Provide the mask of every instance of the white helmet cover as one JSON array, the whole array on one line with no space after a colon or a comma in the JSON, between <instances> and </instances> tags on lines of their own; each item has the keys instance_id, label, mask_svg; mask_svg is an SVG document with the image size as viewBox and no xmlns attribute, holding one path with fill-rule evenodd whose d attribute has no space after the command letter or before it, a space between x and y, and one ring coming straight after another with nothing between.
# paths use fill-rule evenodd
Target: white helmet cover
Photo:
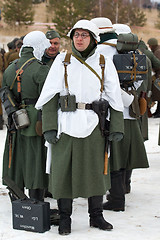
<instances>
[{"instance_id":1,"label":"white helmet cover","mask_svg":"<svg viewBox=\"0 0 160 240\"><path fill-rule=\"evenodd\" d=\"M35 50L33 50L33 54L38 60L42 60L41 59L44 53L45 49L49 48L51 44L50 44L49 40L48 40L43 32L39 31L33 31L29 33L24 37L23 42L23 44L20 51L20 57L21 55L22 49L25 47L31 47Z\"/></svg>"},{"instance_id":2,"label":"white helmet cover","mask_svg":"<svg viewBox=\"0 0 160 240\"><path fill-rule=\"evenodd\" d=\"M131 30L129 26L125 24L120 24L116 23L118 24L113 24L114 29L115 27L115 33L116 31L117 35L121 34L125 33L123 34L131 33Z\"/></svg>"},{"instance_id":3,"label":"white helmet cover","mask_svg":"<svg viewBox=\"0 0 160 240\"><path fill-rule=\"evenodd\" d=\"M99 33L102 34L109 32L114 32L115 28L114 30L111 20L107 18L103 17L98 17L91 19L91 23L92 22L97 25L97 26L99 29Z\"/></svg>"},{"instance_id":4,"label":"white helmet cover","mask_svg":"<svg viewBox=\"0 0 160 240\"><path fill-rule=\"evenodd\" d=\"M93 36L98 42L100 41L99 32L99 31L96 25L90 21L88 20L82 19L84 20L79 20L73 27L69 32L67 35L67 36L71 38L72 34L72 31L75 29L82 29L90 31Z\"/></svg>"}]
</instances>

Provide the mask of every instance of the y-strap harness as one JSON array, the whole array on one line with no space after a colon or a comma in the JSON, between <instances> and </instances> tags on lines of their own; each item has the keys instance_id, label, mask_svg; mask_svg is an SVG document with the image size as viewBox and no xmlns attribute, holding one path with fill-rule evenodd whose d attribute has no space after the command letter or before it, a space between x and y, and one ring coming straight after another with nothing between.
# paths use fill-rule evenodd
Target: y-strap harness
<instances>
[{"instance_id":1,"label":"y-strap harness","mask_svg":"<svg viewBox=\"0 0 160 240\"><path fill-rule=\"evenodd\" d=\"M69 88L67 78L68 74L67 73L67 67L71 62L70 63L71 54L78 60L87 67L99 78L101 85L101 90L100 88L101 94L101 96L104 88L104 74L105 64L105 60L104 56L100 54L99 65L101 66L102 74L102 79L93 68L80 58L76 55L73 53L67 53L63 62L65 70L64 76L65 80L65 86L69 93ZM76 103L77 108L80 109L84 109L91 110L92 108L92 104L84 103Z\"/></svg>"},{"instance_id":2,"label":"y-strap harness","mask_svg":"<svg viewBox=\"0 0 160 240\"><path fill-rule=\"evenodd\" d=\"M102 74L102 78L100 78L100 77L94 69L84 61L76 55L73 53L71 54L78 60L92 71L99 79L101 84L101 90L100 88L101 94L101 96L103 91L104 85L104 74L105 64L105 60L104 56L100 54L99 65L101 66ZM64 75L65 79L65 86L68 90L67 73L67 67L70 63L70 61L71 53L67 53L63 62L64 63L65 73ZM104 166L104 175L107 175L108 173L108 144L106 144L105 149ZM92 108L92 104L81 103L77 103L76 105L78 109L86 109L91 110Z\"/></svg>"},{"instance_id":3,"label":"y-strap harness","mask_svg":"<svg viewBox=\"0 0 160 240\"><path fill-rule=\"evenodd\" d=\"M17 59L16 66L16 75L13 81L11 87L10 85L10 90L12 89L17 78L17 91L19 95L18 99L20 103L22 99L21 94L21 76L24 71L30 64L36 60L36 59L37 58L33 57L29 59L18 69L18 61Z\"/></svg>"}]
</instances>

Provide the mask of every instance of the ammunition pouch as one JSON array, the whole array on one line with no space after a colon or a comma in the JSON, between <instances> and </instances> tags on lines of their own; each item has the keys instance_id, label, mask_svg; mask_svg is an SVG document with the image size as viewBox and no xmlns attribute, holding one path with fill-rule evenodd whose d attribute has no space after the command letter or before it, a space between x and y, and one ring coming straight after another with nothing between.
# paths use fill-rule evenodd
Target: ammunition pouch
<instances>
[{"instance_id":1,"label":"ammunition pouch","mask_svg":"<svg viewBox=\"0 0 160 240\"><path fill-rule=\"evenodd\" d=\"M18 105L19 105L16 100L15 97L12 92L8 86L6 86L0 89L0 97L3 105L8 116L9 116L13 113L18 110Z\"/></svg>"},{"instance_id":2,"label":"ammunition pouch","mask_svg":"<svg viewBox=\"0 0 160 240\"><path fill-rule=\"evenodd\" d=\"M60 97L60 101L61 111L64 112L72 112L76 111L76 99L75 95L73 95L67 94L69 95L61 96Z\"/></svg>"},{"instance_id":3,"label":"ammunition pouch","mask_svg":"<svg viewBox=\"0 0 160 240\"><path fill-rule=\"evenodd\" d=\"M102 136L104 136L108 135L108 130L106 126L107 126L106 124L107 120L106 119L108 114L109 102L107 100L101 99L102 100L92 102L92 108L95 113L97 113L97 114L99 118L100 125L100 129L102 134Z\"/></svg>"},{"instance_id":4,"label":"ammunition pouch","mask_svg":"<svg viewBox=\"0 0 160 240\"><path fill-rule=\"evenodd\" d=\"M142 91L141 91L139 99L138 98L136 91L132 89L130 92L132 93L133 96L134 94L134 99L132 103L129 108L129 112L130 116L134 118L139 119L140 116L143 116L147 109L147 103L146 96L146 92Z\"/></svg>"}]
</instances>

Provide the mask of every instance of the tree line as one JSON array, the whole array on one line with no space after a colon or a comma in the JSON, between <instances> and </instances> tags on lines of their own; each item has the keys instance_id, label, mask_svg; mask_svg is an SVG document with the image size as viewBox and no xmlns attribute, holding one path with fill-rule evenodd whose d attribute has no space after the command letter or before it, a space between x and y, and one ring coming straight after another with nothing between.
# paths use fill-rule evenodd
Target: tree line
<instances>
[{"instance_id":1,"label":"tree line","mask_svg":"<svg viewBox=\"0 0 160 240\"><path fill-rule=\"evenodd\" d=\"M138 26L144 26L146 23L146 16L142 9L139 8L131 3L124 4L122 0L77 0L49 0L46 10L47 8L48 13L53 14L52 22L56 24L56 28L59 33L63 36L65 36L73 25L80 19L90 19L96 17L102 16L107 17L114 23L122 23L127 24L131 26L135 25ZM2 12L3 18L6 23L10 25L16 26L27 25L32 25L34 22L34 13L32 0L4 0L2 7L3 11Z\"/></svg>"}]
</instances>

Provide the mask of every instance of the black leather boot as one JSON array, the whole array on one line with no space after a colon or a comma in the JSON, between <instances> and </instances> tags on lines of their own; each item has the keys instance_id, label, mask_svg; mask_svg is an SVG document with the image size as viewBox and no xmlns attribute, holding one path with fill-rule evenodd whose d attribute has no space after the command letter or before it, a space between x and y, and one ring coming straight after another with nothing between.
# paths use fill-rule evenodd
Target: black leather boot
<instances>
[{"instance_id":1,"label":"black leather boot","mask_svg":"<svg viewBox=\"0 0 160 240\"><path fill-rule=\"evenodd\" d=\"M126 170L125 179L125 192L126 194L130 193L131 189L131 180L132 170Z\"/></svg>"},{"instance_id":2,"label":"black leather boot","mask_svg":"<svg viewBox=\"0 0 160 240\"><path fill-rule=\"evenodd\" d=\"M36 200L43 201L44 201L44 194L45 190L43 189L29 189L29 197Z\"/></svg>"},{"instance_id":3,"label":"black leather boot","mask_svg":"<svg viewBox=\"0 0 160 240\"><path fill-rule=\"evenodd\" d=\"M60 218L59 214L59 210L57 209L50 209L50 225L53 225L58 226L59 224Z\"/></svg>"},{"instance_id":4,"label":"black leather boot","mask_svg":"<svg viewBox=\"0 0 160 240\"><path fill-rule=\"evenodd\" d=\"M108 231L113 229L113 226L105 220L102 213L103 211L102 204L103 200L103 196L95 196L88 198L88 211L90 218L90 227L93 227L98 228L102 230L108 230Z\"/></svg>"},{"instance_id":5,"label":"black leather boot","mask_svg":"<svg viewBox=\"0 0 160 240\"><path fill-rule=\"evenodd\" d=\"M63 198L65 199L60 199L57 201L58 205L60 218L59 222L59 226L58 230L60 235L69 235L71 232L71 219L70 217L72 213L72 204L73 200L71 199L67 199Z\"/></svg>"},{"instance_id":6,"label":"black leather boot","mask_svg":"<svg viewBox=\"0 0 160 240\"><path fill-rule=\"evenodd\" d=\"M29 189L29 197L36 200L40 201L44 201L44 199L45 189ZM50 225L59 225L59 219L60 219L59 215L59 211L56 209L50 209Z\"/></svg>"},{"instance_id":7,"label":"black leather boot","mask_svg":"<svg viewBox=\"0 0 160 240\"><path fill-rule=\"evenodd\" d=\"M107 196L108 201L107 202L103 204L103 209L106 210L120 211L124 211L125 209L125 198L124 181L124 176L125 172L124 170L121 170L117 171L111 172L111 189L109 191L110 193L108 197Z\"/></svg>"},{"instance_id":8,"label":"black leather boot","mask_svg":"<svg viewBox=\"0 0 160 240\"><path fill-rule=\"evenodd\" d=\"M48 198L53 198L52 193L48 191L48 187L46 190L45 188L45 192L44 196L45 198L50 197Z\"/></svg>"}]
</instances>

